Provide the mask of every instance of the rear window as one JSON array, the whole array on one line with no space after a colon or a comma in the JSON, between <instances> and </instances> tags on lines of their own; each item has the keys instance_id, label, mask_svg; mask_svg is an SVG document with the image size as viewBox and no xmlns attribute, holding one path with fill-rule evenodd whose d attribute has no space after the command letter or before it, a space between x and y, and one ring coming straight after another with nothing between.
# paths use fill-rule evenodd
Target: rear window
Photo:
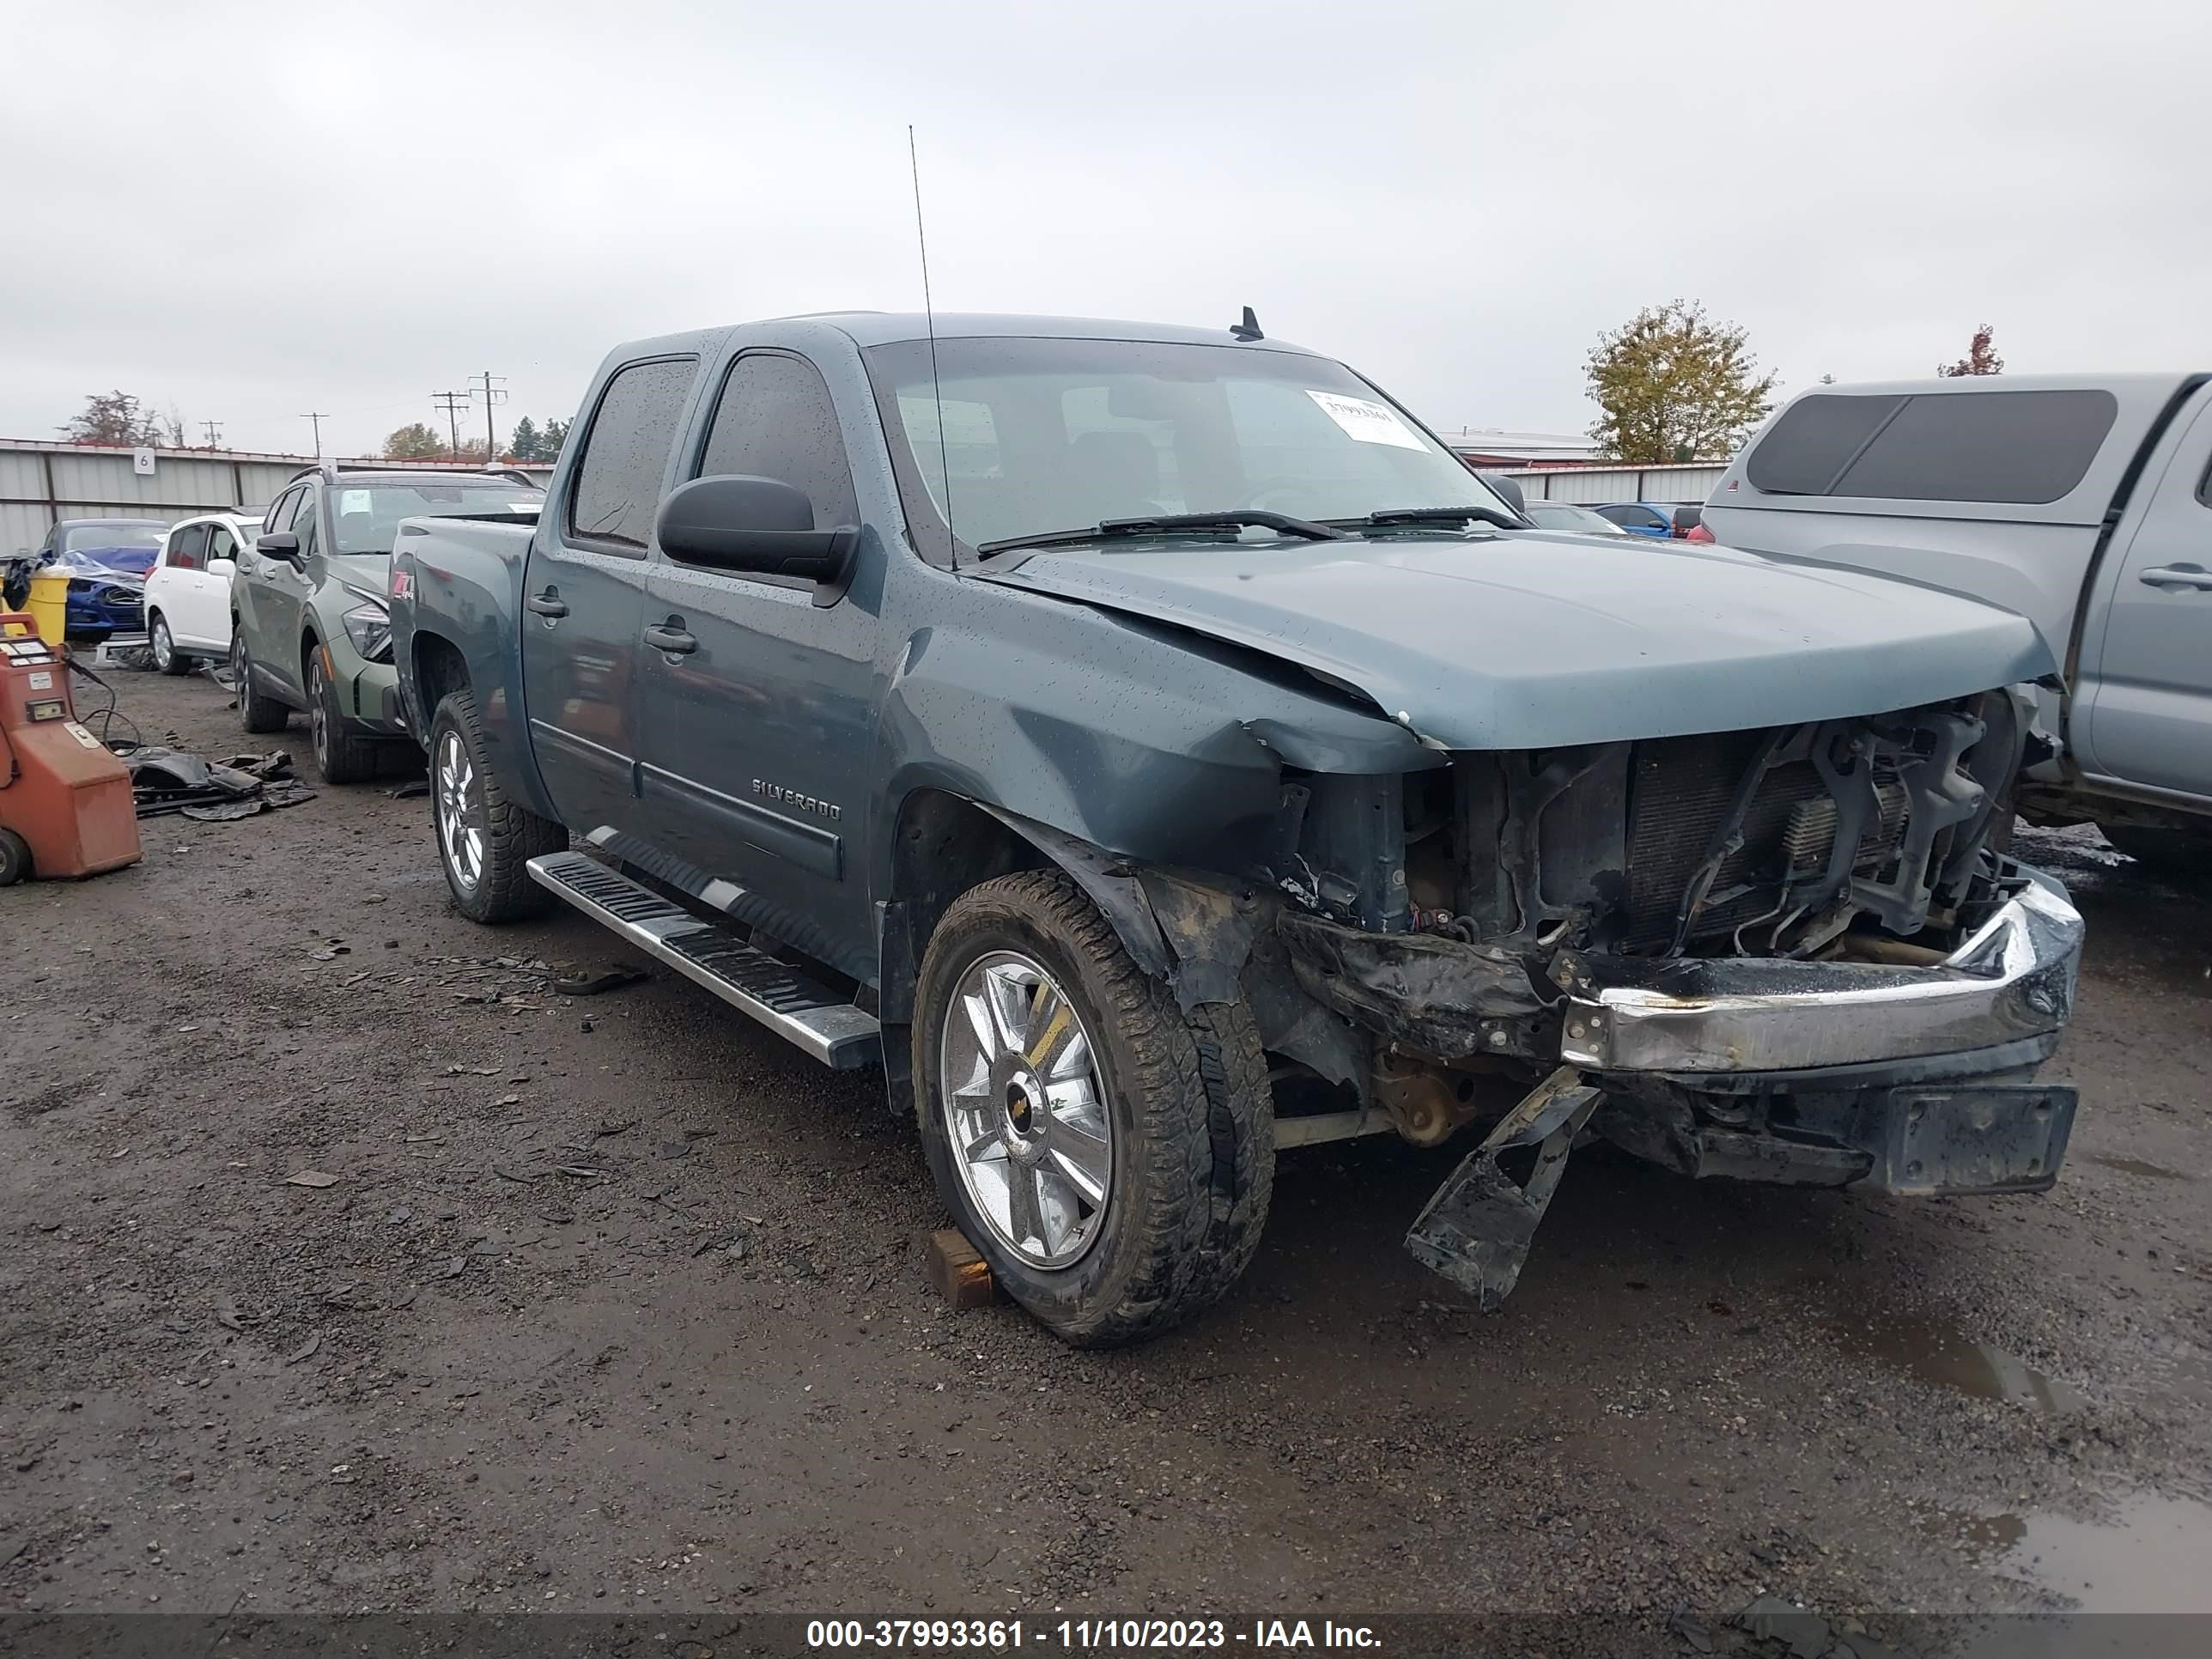
<instances>
[{"instance_id":1,"label":"rear window","mask_svg":"<svg viewBox=\"0 0 2212 1659\"><path fill-rule=\"evenodd\" d=\"M2087 389L1866 397L1814 395L1793 404L1755 446L1746 471L1753 486L1766 492L1877 499L2044 504L2061 499L2079 485L2117 418L2117 401L2108 391Z\"/></svg>"}]
</instances>

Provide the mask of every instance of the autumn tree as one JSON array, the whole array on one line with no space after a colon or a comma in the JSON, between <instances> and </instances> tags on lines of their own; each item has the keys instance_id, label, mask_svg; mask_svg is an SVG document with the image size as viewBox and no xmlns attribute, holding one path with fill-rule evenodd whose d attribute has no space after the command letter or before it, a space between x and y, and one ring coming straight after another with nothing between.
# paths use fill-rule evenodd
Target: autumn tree
<instances>
[{"instance_id":1,"label":"autumn tree","mask_svg":"<svg viewBox=\"0 0 2212 1659\"><path fill-rule=\"evenodd\" d=\"M384 442L382 455L388 459L442 459L447 456L447 443L426 423L417 422L404 425L389 434Z\"/></svg>"},{"instance_id":2,"label":"autumn tree","mask_svg":"<svg viewBox=\"0 0 2212 1659\"><path fill-rule=\"evenodd\" d=\"M1984 322L1972 335L1967 356L1949 365L1939 365L1936 372L1940 377L1960 377L2002 374L2005 362L1994 352L1992 325Z\"/></svg>"},{"instance_id":3,"label":"autumn tree","mask_svg":"<svg viewBox=\"0 0 2212 1659\"><path fill-rule=\"evenodd\" d=\"M1770 410L1777 375L1757 376L1743 327L1710 320L1701 304L1678 299L1664 306L1644 308L1621 328L1604 332L1587 356L1586 374L1591 397L1603 412L1590 431L1607 456L1641 465L1721 458L1733 450Z\"/></svg>"},{"instance_id":4,"label":"autumn tree","mask_svg":"<svg viewBox=\"0 0 2212 1659\"><path fill-rule=\"evenodd\" d=\"M106 394L89 394L84 410L58 430L72 443L124 447L151 446L163 442L166 434L160 417L146 410L137 398L119 389Z\"/></svg>"}]
</instances>

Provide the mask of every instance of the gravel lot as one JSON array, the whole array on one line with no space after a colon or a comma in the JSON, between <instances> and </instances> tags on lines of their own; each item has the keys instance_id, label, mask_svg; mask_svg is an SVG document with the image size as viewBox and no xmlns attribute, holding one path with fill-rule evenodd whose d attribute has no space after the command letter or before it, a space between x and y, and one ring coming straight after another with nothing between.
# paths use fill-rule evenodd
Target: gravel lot
<instances>
[{"instance_id":1,"label":"gravel lot","mask_svg":"<svg viewBox=\"0 0 2212 1659\"><path fill-rule=\"evenodd\" d=\"M2160 885L2087 833L2021 836L2022 853L2063 872L2093 927L2080 1013L2055 1073L2084 1091L2066 1176L2049 1196L1923 1204L1690 1182L1601 1153L1577 1156L1508 1310L1480 1318L1401 1252L1400 1235L1453 1158L1374 1141L1286 1154L1257 1266L1218 1313L1139 1351L1070 1353L1007 1306L953 1313L925 1286L920 1241L942 1220L911 1132L888 1121L874 1073L832 1077L671 974L586 1000L552 993L546 975L632 959L580 916L489 932L449 913L421 800L389 798L392 779L243 823L148 822L144 864L82 885L29 884L0 898L0 1609L481 1609L1303 1614L1598 1609L1723 1617L1765 1591L1881 1631L1905 1609L2212 1608L2212 902ZM123 711L148 735L218 756L305 738L246 738L213 681L118 674Z\"/></svg>"}]
</instances>

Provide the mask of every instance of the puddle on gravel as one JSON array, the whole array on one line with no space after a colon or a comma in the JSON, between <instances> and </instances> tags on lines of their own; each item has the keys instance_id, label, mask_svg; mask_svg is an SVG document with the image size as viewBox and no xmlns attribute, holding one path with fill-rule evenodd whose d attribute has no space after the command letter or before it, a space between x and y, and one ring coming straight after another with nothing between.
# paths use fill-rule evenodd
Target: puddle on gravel
<instances>
[{"instance_id":1,"label":"puddle on gravel","mask_svg":"<svg viewBox=\"0 0 2212 1659\"><path fill-rule=\"evenodd\" d=\"M1998 1347L1972 1340L1945 1322L1921 1316L1887 1315L1876 1321L1839 1328L1846 1349L1930 1383L1983 1399L2032 1406L2049 1415L2063 1415L2084 1410L2087 1403L2082 1395Z\"/></svg>"},{"instance_id":2,"label":"puddle on gravel","mask_svg":"<svg viewBox=\"0 0 2212 1659\"><path fill-rule=\"evenodd\" d=\"M2142 1160L2123 1157L2103 1155L2090 1155L2089 1161L2102 1167L2145 1178L2187 1182L2195 1178L2181 1172Z\"/></svg>"},{"instance_id":3,"label":"puddle on gravel","mask_svg":"<svg viewBox=\"0 0 2212 1659\"><path fill-rule=\"evenodd\" d=\"M2212 1505L2140 1493L2122 1502L2106 1521L2089 1522L2047 1514L1984 1516L1939 1510L1925 1512L1918 1522L1922 1531L1954 1544L1969 1559L2001 1575L2024 1580L2077 1602L2084 1613L2212 1613L2212 1577L2203 1570L2212 1556Z\"/></svg>"}]
</instances>

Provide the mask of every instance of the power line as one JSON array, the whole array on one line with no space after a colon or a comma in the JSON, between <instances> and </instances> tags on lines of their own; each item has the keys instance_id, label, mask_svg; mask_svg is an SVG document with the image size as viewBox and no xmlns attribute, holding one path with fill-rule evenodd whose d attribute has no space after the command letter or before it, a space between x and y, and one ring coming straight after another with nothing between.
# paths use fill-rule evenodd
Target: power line
<instances>
[{"instance_id":1,"label":"power line","mask_svg":"<svg viewBox=\"0 0 2212 1659\"><path fill-rule=\"evenodd\" d=\"M319 434L319 420L327 416L327 412L314 411L303 414L301 417L308 419L313 423L315 459L320 461L323 453Z\"/></svg>"},{"instance_id":2,"label":"power line","mask_svg":"<svg viewBox=\"0 0 2212 1659\"><path fill-rule=\"evenodd\" d=\"M466 392L448 392L432 393L432 401L442 407L448 418L452 458L459 459L458 409L471 401L471 394Z\"/></svg>"},{"instance_id":3,"label":"power line","mask_svg":"<svg viewBox=\"0 0 2212 1659\"><path fill-rule=\"evenodd\" d=\"M504 381L505 376L495 376L489 371L483 371L478 378L482 380L486 402L487 442L486 462L488 466L495 463L498 458L498 451L494 426L493 409L495 404L507 401L507 392L502 388L495 387L495 380Z\"/></svg>"}]
</instances>

